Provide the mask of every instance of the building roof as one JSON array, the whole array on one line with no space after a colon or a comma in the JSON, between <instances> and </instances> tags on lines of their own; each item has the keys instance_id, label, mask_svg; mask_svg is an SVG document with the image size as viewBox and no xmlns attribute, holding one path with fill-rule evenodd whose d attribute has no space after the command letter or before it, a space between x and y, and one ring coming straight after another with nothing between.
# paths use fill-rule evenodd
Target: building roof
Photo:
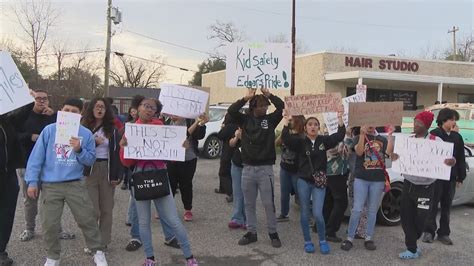
<instances>
[{"instance_id":1,"label":"building roof","mask_svg":"<svg viewBox=\"0 0 474 266\"><path fill-rule=\"evenodd\" d=\"M132 98L136 95L142 95L148 98L159 98L160 90L159 88L141 88L121 87L110 87L109 90L109 96L113 98Z\"/></svg>"}]
</instances>

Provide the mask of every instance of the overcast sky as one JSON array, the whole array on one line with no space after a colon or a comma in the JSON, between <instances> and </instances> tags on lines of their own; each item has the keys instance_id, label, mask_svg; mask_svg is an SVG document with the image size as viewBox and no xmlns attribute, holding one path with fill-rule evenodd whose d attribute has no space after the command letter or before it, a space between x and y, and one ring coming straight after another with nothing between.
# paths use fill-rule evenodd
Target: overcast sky
<instances>
[{"instance_id":1,"label":"overcast sky","mask_svg":"<svg viewBox=\"0 0 474 266\"><path fill-rule=\"evenodd\" d=\"M461 29L457 32L459 39L474 34L474 0L345 0L308 1L297 0L297 38L303 42L307 53L329 50L346 50L378 55L399 54L410 57L418 57L427 50L443 50L450 47L452 36L446 32L455 25ZM212 52L217 42L207 39L209 32L208 27L217 20L226 22L231 21L245 32L248 40L254 42L262 42L270 36L282 33L290 36L291 24L291 0L217 1L187 0L114 0L113 5L119 7L123 14L123 23L114 27L115 34L112 40L112 50L148 58L157 55L165 56L168 63L190 69L197 69L197 64L209 56L205 52ZM53 1L53 6L61 11L59 22L53 29L51 39L65 39L75 51L78 47L105 48L105 17L107 0L69 0L67 1ZM0 36L19 41L19 27L11 13L9 7L14 0L0 0L1 9L0 26ZM167 82L186 83L193 73L167 68ZM130 32L135 32L157 39L192 48L204 52L195 52L136 35ZM113 65L119 62L113 58Z\"/></svg>"}]
</instances>

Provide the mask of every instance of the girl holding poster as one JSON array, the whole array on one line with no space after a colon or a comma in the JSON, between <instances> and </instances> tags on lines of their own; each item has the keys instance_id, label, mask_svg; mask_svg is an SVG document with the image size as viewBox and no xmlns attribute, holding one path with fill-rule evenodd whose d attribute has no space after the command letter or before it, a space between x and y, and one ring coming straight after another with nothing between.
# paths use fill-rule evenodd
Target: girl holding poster
<instances>
[{"instance_id":1,"label":"girl holding poster","mask_svg":"<svg viewBox=\"0 0 474 266\"><path fill-rule=\"evenodd\" d=\"M323 215L323 209L327 180L326 176L327 166L327 150L334 148L343 140L346 132L342 117L342 113L338 113L339 123L338 129L336 133L328 136L319 135L320 127L319 119L313 117L307 118L304 127L305 133L305 139L290 133L288 126L289 122L289 118L285 114L284 123L284 127L282 133L282 141L298 153L297 192L300 200L301 206L300 214L301 218L301 226L304 238L304 250L308 253L315 253L315 247L311 240L309 223L310 203L312 197L312 213L316 220L317 229L319 238L319 245L321 254L329 254L330 248L326 240L325 223Z\"/></svg>"},{"instance_id":2,"label":"girl holding poster","mask_svg":"<svg viewBox=\"0 0 474 266\"><path fill-rule=\"evenodd\" d=\"M164 223L171 228L177 239L186 259L188 266L193 266L198 265L197 261L193 256L185 227L180 220L177 213L176 204L171 193L167 195L156 199L148 200L137 200L136 205L139 223L139 234L145 250L146 258L143 266L154 266L156 264L152 242L151 229L151 203L153 202L160 217L160 221L164 227ZM162 111L162 105L157 99L143 98L138 103L138 118L135 123L140 124L163 125L162 121L155 117ZM127 139L124 135L120 143L120 157L123 165L127 167L135 166L134 173L137 173L149 171L166 169L166 163L161 160L146 160L124 159L124 147L127 146Z\"/></svg>"}]
</instances>

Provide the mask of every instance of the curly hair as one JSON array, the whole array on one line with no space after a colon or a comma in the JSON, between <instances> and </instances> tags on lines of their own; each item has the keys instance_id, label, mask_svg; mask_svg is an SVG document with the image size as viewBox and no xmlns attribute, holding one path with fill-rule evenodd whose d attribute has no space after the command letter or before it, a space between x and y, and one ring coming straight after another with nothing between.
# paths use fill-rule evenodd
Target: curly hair
<instances>
[{"instance_id":1,"label":"curly hair","mask_svg":"<svg viewBox=\"0 0 474 266\"><path fill-rule=\"evenodd\" d=\"M93 112L96 104L98 101L102 101L105 106L105 114L103 120L102 126L104 131L105 136L109 138L113 134L114 126L115 128L114 121L114 115L109 102L103 98L93 98L90 102L85 112L83 118L82 116L81 124L90 130L93 131L95 128L96 119Z\"/></svg>"}]
</instances>

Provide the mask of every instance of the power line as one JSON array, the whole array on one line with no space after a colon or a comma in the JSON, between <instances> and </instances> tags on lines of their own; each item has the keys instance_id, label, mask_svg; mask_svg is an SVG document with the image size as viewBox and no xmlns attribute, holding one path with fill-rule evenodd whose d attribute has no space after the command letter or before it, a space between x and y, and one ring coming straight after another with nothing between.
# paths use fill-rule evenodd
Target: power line
<instances>
[{"instance_id":1,"label":"power line","mask_svg":"<svg viewBox=\"0 0 474 266\"><path fill-rule=\"evenodd\" d=\"M165 66L175 68L183 71L192 72L197 72L197 71L182 67L165 63L149 59L133 55L122 53L124 52L114 52L115 55L120 57L127 56L133 58L150 62Z\"/></svg>"},{"instance_id":2,"label":"power line","mask_svg":"<svg viewBox=\"0 0 474 266\"><path fill-rule=\"evenodd\" d=\"M69 52L62 52L62 55L69 55L78 54L82 54L93 53L106 51L103 49L99 49L99 48L95 50L73 51ZM47 54L39 54L38 57L52 56L56 56L58 54L53 53L49 53ZM32 56L31 58L33 58Z\"/></svg>"}]
</instances>

